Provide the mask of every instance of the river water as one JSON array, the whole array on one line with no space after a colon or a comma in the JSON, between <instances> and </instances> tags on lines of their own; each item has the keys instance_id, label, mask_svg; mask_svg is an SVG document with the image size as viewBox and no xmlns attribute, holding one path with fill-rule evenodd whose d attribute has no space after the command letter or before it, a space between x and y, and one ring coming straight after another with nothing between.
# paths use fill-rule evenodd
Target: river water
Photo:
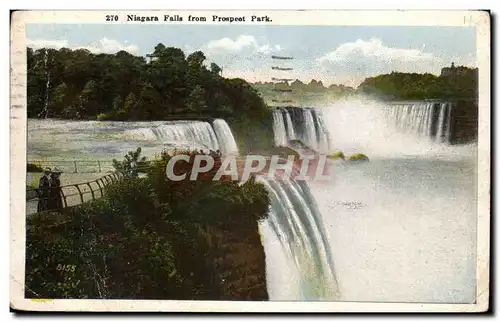
<instances>
[{"instance_id":1,"label":"river water","mask_svg":"<svg viewBox=\"0 0 500 322\"><path fill-rule=\"evenodd\" d=\"M293 248L293 240L306 240L302 238L289 238L287 246L274 233L270 222L262 222L261 229L266 255L268 290L272 300L313 300L316 293L319 300L464 303L474 302L476 286L476 224L477 212L476 191L477 173L476 169L477 145L450 146L422 136L398 131L390 125L378 105L361 102L344 102L322 108L322 119L316 113L312 122L328 130L329 143L321 145L329 148L329 152L340 150L347 154L361 152L369 156L371 162L355 164L333 161L332 180L325 182L309 182L310 193L319 212L313 215L323 222L315 224L321 233L315 238L328 244L315 243L318 254L326 249L334 277L325 282L336 284L316 292L305 291L301 285L301 272L296 269L305 265L289 259L285 249ZM124 154L140 146L146 156L150 157L168 147L194 147L202 149L220 149L230 153L237 153L232 135L224 123L211 127L205 122L167 124L163 122L84 122L45 120L28 120L28 160L99 160L122 159ZM310 129L294 128L294 136L314 134ZM282 129L289 128L291 121L285 117ZM326 289L336 294L334 298L325 297ZM284 216L293 210L283 208L280 212ZM311 214L306 206L301 212ZM308 277L317 287L319 282ZM282 142L284 136L274 134ZM298 223L313 222L299 219Z\"/></svg>"},{"instance_id":2,"label":"river water","mask_svg":"<svg viewBox=\"0 0 500 322\"><path fill-rule=\"evenodd\" d=\"M27 153L28 161L39 160L48 165L66 167L66 171L73 171L72 163L59 162L67 160L89 161L86 171L96 170L90 166L91 162L101 160L107 163L114 158L121 160L127 152L134 150L138 147L142 147L142 155L153 157L165 149L176 148L192 148L208 150L215 150L219 149L226 154L237 153L237 146L230 130L226 122L222 120L215 120L213 127L207 122L178 121L134 122L67 121L62 120L42 120L28 119L28 135ZM107 170L111 170L110 164L106 164Z\"/></svg>"},{"instance_id":3,"label":"river water","mask_svg":"<svg viewBox=\"0 0 500 322\"><path fill-rule=\"evenodd\" d=\"M349 301L431 302L450 303L472 303L475 299L476 288L477 160L477 144L457 146L436 143L434 139L396 130L384 116L380 105L364 102L346 102L323 107L323 114L332 139L332 146L346 153L366 153L371 162L355 164L337 162L333 164L332 180L328 182L310 182L311 191L317 202L325 223L342 300Z\"/></svg>"}]
</instances>

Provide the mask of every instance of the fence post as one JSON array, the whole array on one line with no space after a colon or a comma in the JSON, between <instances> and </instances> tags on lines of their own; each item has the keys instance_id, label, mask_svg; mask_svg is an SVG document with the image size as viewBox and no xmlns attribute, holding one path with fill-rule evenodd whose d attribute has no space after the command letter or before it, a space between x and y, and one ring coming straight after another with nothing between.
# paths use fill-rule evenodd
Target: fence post
<instances>
[{"instance_id":1,"label":"fence post","mask_svg":"<svg viewBox=\"0 0 500 322\"><path fill-rule=\"evenodd\" d=\"M60 192L63 198L64 204L64 208L68 207L67 206L67 202L66 197L64 193L62 188L61 187Z\"/></svg>"},{"instance_id":2,"label":"fence post","mask_svg":"<svg viewBox=\"0 0 500 322\"><path fill-rule=\"evenodd\" d=\"M75 185L74 185L77 189L79 193L81 201L81 203L84 203L82 191L81 193L81 189L80 189L78 184L77 184Z\"/></svg>"},{"instance_id":3,"label":"fence post","mask_svg":"<svg viewBox=\"0 0 500 322\"><path fill-rule=\"evenodd\" d=\"M99 160L97 161L98 163L98 168L99 168L98 172L101 173L101 164Z\"/></svg>"},{"instance_id":4,"label":"fence post","mask_svg":"<svg viewBox=\"0 0 500 322\"><path fill-rule=\"evenodd\" d=\"M90 190L92 195L92 199L95 200L95 197L94 192L90 184L90 182L85 183L87 184Z\"/></svg>"},{"instance_id":5,"label":"fence post","mask_svg":"<svg viewBox=\"0 0 500 322\"><path fill-rule=\"evenodd\" d=\"M74 161L74 173L77 173L77 163L78 162Z\"/></svg>"},{"instance_id":6,"label":"fence post","mask_svg":"<svg viewBox=\"0 0 500 322\"><path fill-rule=\"evenodd\" d=\"M96 180L96 184L97 183L100 190L101 196L102 198L103 196L103 189L100 183L99 184L99 180L102 180L102 178L100 178Z\"/></svg>"}]
</instances>

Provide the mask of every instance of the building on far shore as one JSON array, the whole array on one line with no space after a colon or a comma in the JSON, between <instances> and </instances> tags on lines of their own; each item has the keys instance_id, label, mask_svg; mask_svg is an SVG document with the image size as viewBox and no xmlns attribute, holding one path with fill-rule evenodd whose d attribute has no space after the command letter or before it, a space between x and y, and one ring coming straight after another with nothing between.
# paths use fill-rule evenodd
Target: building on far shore
<instances>
[{"instance_id":1,"label":"building on far shore","mask_svg":"<svg viewBox=\"0 0 500 322\"><path fill-rule=\"evenodd\" d=\"M446 67L442 68L440 77L441 76L453 76L451 77L459 76L463 76L467 75L471 73L475 73L477 76L478 68L471 68L464 66L460 66L456 67L452 61L451 67Z\"/></svg>"}]
</instances>

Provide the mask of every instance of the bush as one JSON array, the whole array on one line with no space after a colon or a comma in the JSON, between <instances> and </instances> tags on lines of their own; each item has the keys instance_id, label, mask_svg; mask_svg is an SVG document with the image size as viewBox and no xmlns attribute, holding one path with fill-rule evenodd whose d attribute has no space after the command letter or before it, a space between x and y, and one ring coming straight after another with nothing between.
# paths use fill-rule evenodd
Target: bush
<instances>
[{"instance_id":1,"label":"bush","mask_svg":"<svg viewBox=\"0 0 500 322\"><path fill-rule=\"evenodd\" d=\"M345 156L344 156L343 152L339 151L337 152L332 153L327 157L330 159L340 159L345 160Z\"/></svg>"},{"instance_id":2,"label":"bush","mask_svg":"<svg viewBox=\"0 0 500 322\"><path fill-rule=\"evenodd\" d=\"M347 160L350 161L369 161L369 159L366 155L359 153L355 154L353 154L347 157Z\"/></svg>"},{"instance_id":3,"label":"bush","mask_svg":"<svg viewBox=\"0 0 500 322\"><path fill-rule=\"evenodd\" d=\"M266 218L269 200L265 187L251 179L243 184L225 178L220 181L211 181L218 167L196 181L185 180L178 182L169 181L165 175L165 165L171 156L164 152L159 159L152 161L146 178L128 177L107 186L103 198L64 210L57 223L46 216L34 216L28 220L26 252L26 298L75 298L106 299L111 298L150 299L218 299L222 293L230 298L248 298L250 293L256 299L266 299L264 256L258 233L257 221ZM237 266L240 273L235 275L240 287L237 291L223 288L225 279L218 278L235 267L219 268L217 260ZM255 292L243 276L248 274L262 282ZM176 171L190 171L193 159L187 163L178 162ZM244 256L235 260L244 245L246 250ZM193 158L199 152L189 152ZM221 253L223 246L226 251Z\"/></svg>"},{"instance_id":4,"label":"bush","mask_svg":"<svg viewBox=\"0 0 500 322\"><path fill-rule=\"evenodd\" d=\"M112 118L111 114L107 113L101 113L97 115L97 119L98 121L102 121L111 120Z\"/></svg>"},{"instance_id":5,"label":"bush","mask_svg":"<svg viewBox=\"0 0 500 322\"><path fill-rule=\"evenodd\" d=\"M194 162L194 157L200 153L196 151L177 151L177 154L190 154L190 162L176 162L173 172L178 175L186 173L186 180L173 182L167 179L165 175L165 166L172 156L165 152L160 159L151 163L148 179L157 199L157 204L164 204L168 203L171 207L172 215L179 219L217 225L228 222L238 221L253 222L262 219L266 215L269 202L268 196L264 186L251 180L241 185L236 181L232 181L229 176L223 177L218 181L212 181L222 163L221 156L213 154L215 164L212 170L199 175L197 180L193 181L188 179Z\"/></svg>"},{"instance_id":6,"label":"bush","mask_svg":"<svg viewBox=\"0 0 500 322\"><path fill-rule=\"evenodd\" d=\"M183 299L188 297L191 286L176 270L175 257L170 240L173 230L163 228L169 224L164 221L163 226L155 226L153 221L148 222L156 213L152 206L147 183L141 179L121 181L108 186L105 197L68 210L67 222L52 227L38 220L36 225L30 225L27 234L26 281L26 297L59 298L158 298ZM68 271L59 269L63 266L69 267Z\"/></svg>"},{"instance_id":7,"label":"bush","mask_svg":"<svg viewBox=\"0 0 500 322\"><path fill-rule=\"evenodd\" d=\"M113 166L115 169L126 177L135 178L138 174L140 170L145 172L149 165L149 163L144 155L141 158L141 150L139 146L135 151L131 151L125 156L123 161L119 162L115 159L112 160Z\"/></svg>"},{"instance_id":8,"label":"bush","mask_svg":"<svg viewBox=\"0 0 500 322\"><path fill-rule=\"evenodd\" d=\"M27 163L27 172L43 172L44 168L43 168L39 165L35 163Z\"/></svg>"}]
</instances>

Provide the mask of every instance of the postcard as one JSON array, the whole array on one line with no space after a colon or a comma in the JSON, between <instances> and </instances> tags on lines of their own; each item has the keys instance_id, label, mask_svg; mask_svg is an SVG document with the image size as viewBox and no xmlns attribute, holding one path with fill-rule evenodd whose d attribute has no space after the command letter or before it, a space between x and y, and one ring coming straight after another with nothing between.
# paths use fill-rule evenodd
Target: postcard
<instances>
[{"instance_id":1,"label":"postcard","mask_svg":"<svg viewBox=\"0 0 500 322\"><path fill-rule=\"evenodd\" d=\"M11 20L11 165L10 290L11 308L19 311L154 312L483 312L489 309L490 171L490 19L488 11L338 11L314 10L256 11L159 10L153 11L14 11Z\"/></svg>"}]
</instances>

